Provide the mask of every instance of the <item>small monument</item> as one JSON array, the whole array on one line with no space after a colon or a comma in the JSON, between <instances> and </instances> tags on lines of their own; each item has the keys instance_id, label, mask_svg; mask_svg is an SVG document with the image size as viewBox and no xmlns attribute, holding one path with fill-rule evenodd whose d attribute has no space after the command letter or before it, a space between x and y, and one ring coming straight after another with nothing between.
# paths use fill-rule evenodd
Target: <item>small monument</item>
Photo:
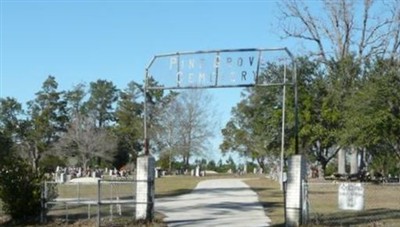
<instances>
[{"instance_id":1,"label":"small monument","mask_svg":"<svg viewBox=\"0 0 400 227\"><path fill-rule=\"evenodd\" d=\"M195 171L195 175L196 177L200 177L200 167L201 166L197 165Z\"/></svg>"}]
</instances>

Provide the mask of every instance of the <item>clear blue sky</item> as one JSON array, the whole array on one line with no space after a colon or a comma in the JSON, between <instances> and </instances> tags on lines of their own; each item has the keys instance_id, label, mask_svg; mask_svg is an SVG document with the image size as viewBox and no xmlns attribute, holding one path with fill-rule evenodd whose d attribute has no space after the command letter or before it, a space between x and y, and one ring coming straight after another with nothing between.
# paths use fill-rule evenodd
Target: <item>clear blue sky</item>
<instances>
[{"instance_id":1,"label":"clear blue sky","mask_svg":"<svg viewBox=\"0 0 400 227\"><path fill-rule=\"evenodd\" d=\"M73 85L83 82L89 83L98 79L111 80L118 88L123 89L130 81L143 82L144 70L153 55L181 51L234 48L265 48L290 46L287 40L280 40L276 31L277 1L134 1L122 0L118 1L73 1L35 1L1 0L1 5L1 78L0 97L12 96L23 103L34 98L34 94L40 90L42 82L50 75L55 76L61 90L71 89ZM217 106L222 127L229 118L231 109L239 100L239 89L218 89L211 91Z\"/></svg>"}]
</instances>

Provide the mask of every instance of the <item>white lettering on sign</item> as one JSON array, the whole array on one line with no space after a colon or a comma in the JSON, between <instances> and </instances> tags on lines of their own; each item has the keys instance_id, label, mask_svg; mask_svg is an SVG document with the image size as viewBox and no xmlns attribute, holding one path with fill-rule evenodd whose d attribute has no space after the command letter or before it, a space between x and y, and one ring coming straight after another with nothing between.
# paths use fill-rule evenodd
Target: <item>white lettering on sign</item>
<instances>
[{"instance_id":1,"label":"white lettering on sign","mask_svg":"<svg viewBox=\"0 0 400 227\"><path fill-rule=\"evenodd\" d=\"M189 69L194 69L195 65L195 60L194 59L190 59L188 62L188 65Z\"/></svg>"},{"instance_id":2,"label":"white lettering on sign","mask_svg":"<svg viewBox=\"0 0 400 227\"><path fill-rule=\"evenodd\" d=\"M216 56L214 60L214 67L217 68L220 66L220 56Z\"/></svg>"},{"instance_id":3,"label":"white lettering on sign","mask_svg":"<svg viewBox=\"0 0 400 227\"><path fill-rule=\"evenodd\" d=\"M242 82L255 82L257 75L257 70L255 62L258 57L251 56L243 57L222 56L218 55L205 59L207 58L185 58L177 56L170 57L169 62L169 70L176 70L177 86L199 84L210 84L215 85L218 83L227 83L227 78L231 83ZM262 58L258 60L261 62Z\"/></svg>"},{"instance_id":4,"label":"white lettering on sign","mask_svg":"<svg viewBox=\"0 0 400 227\"><path fill-rule=\"evenodd\" d=\"M177 65L178 61L177 57L171 57L170 60L169 69L172 70L174 65Z\"/></svg>"}]
</instances>

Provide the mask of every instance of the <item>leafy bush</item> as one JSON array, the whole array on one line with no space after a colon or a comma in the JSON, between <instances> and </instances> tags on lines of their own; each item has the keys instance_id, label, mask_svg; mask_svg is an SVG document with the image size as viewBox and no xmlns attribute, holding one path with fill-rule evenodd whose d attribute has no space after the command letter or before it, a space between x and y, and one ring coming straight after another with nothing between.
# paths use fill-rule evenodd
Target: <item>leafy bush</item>
<instances>
[{"instance_id":1,"label":"leafy bush","mask_svg":"<svg viewBox=\"0 0 400 227\"><path fill-rule=\"evenodd\" d=\"M326 167L325 172L325 176L330 176L337 172L337 164L331 163L329 163Z\"/></svg>"},{"instance_id":2,"label":"leafy bush","mask_svg":"<svg viewBox=\"0 0 400 227\"><path fill-rule=\"evenodd\" d=\"M27 221L39 217L41 210L41 184L43 176L36 171L28 164L21 159L10 155L10 156L2 158L0 172L0 199L2 200L3 204L2 208L5 213L10 215L13 220L18 221Z\"/></svg>"}]
</instances>

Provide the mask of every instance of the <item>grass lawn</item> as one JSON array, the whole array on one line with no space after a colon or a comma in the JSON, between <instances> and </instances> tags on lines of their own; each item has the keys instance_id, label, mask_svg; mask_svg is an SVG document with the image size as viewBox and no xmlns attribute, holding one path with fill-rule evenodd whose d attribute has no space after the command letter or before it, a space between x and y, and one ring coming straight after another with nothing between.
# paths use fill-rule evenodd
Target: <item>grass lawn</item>
<instances>
[{"instance_id":1,"label":"grass lawn","mask_svg":"<svg viewBox=\"0 0 400 227\"><path fill-rule=\"evenodd\" d=\"M155 194L156 198L163 197L181 195L181 194L190 193L196 186L199 182L208 178L210 177L203 178L187 176L166 176L168 177L157 178L155 182Z\"/></svg>"}]
</instances>

